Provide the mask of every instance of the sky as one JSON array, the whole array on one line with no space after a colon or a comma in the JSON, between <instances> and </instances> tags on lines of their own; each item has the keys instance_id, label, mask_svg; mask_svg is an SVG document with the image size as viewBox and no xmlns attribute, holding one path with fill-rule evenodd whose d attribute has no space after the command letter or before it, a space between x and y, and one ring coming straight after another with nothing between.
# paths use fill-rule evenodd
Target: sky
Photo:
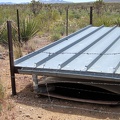
<instances>
[{"instance_id":1,"label":"sky","mask_svg":"<svg viewBox=\"0 0 120 120\"><path fill-rule=\"evenodd\" d=\"M0 0L0 2L9 2L18 3L27 2L31 2L31 0ZM95 1L97 0L64 0L66 1L77 2L75 3L84 2ZM35 0L37 1L39 0Z\"/></svg>"}]
</instances>

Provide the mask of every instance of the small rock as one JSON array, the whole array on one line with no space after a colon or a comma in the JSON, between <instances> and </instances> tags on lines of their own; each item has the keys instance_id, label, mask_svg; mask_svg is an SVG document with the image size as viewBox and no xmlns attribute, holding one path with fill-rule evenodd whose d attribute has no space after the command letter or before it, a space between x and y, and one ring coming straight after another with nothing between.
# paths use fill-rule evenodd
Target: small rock
<instances>
[{"instance_id":1,"label":"small rock","mask_svg":"<svg viewBox=\"0 0 120 120\"><path fill-rule=\"evenodd\" d=\"M19 112L22 113L21 109Z\"/></svg>"},{"instance_id":2,"label":"small rock","mask_svg":"<svg viewBox=\"0 0 120 120\"><path fill-rule=\"evenodd\" d=\"M30 111L33 111L35 109L31 108Z\"/></svg>"},{"instance_id":3,"label":"small rock","mask_svg":"<svg viewBox=\"0 0 120 120\"><path fill-rule=\"evenodd\" d=\"M31 116L28 114L24 116L29 117Z\"/></svg>"},{"instance_id":4,"label":"small rock","mask_svg":"<svg viewBox=\"0 0 120 120\"><path fill-rule=\"evenodd\" d=\"M38 118L43 118L40 116L38 116Z\"/></svg>"}]
</instances>

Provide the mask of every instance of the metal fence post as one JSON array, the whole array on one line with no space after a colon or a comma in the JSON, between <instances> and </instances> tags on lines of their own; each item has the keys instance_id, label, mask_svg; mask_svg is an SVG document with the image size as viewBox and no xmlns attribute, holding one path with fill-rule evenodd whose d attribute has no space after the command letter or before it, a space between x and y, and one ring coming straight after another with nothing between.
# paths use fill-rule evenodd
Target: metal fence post
<instances>
[{"instance_id":1,"label":"metal fence post","mask_svg":"<svg viewBox=\"0 0 120 120\"><path fill-rule=\"evenodd\" d=\"M90 23L92 26L93 22L93 7L90 7Z\"/></svg>"},{"instance_id":2,"label":"metal fence post","mask_svg":"<svg viewBox=\"0 0 120 120\"><path fill-rule=\"evenodd\" d=\"M11 21L7 21L7 25L8 37L9 53L9 57L10 65L10 70L11 80L12 94L12 95L16 95L16 90L15 77L14 68L14 64L13 51L12 37L12 32Z\"/></svg>"},{"instance_id":3,"label":"metal fence post","mask_svg":"<svg viewBox=\"0 0 120 120\"><path fill-rule=\"evenodd\" d=\"M17 8L17 19L18 31L18 40L20 44L20 28L19 15L19 10Z\"/></svg>"},{"instance_id":4,"label":"metal fence post","mask_svg":"<svg viewBox=\"0 0 120 120\"><path fill-rule=\"evenodd\" d=\"M66 36L68 36L68 6L66 9Z\"/></svg>"}]
</instances>

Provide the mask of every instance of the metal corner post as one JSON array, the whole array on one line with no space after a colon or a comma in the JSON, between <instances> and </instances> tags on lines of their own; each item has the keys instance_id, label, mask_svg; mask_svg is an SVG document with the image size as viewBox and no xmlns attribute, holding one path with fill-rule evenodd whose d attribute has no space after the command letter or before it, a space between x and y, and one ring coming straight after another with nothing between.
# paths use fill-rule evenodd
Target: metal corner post
<instances>
[{"instance_id":1,"label":"metal corner post","mask_svg":"<svg viewBox=\"0 0 120 120\"><path fill-rule=\"evenodd\" d=\"M16 95L16 88L15 79L14 66L14 62L13 53L13 49L12 36L12 32L11 21L7 21L7 25L8 37L8 42L9 50L9 54L10 68L11 81L12 91L12 95Z\"/></svg>"},{"instance_id":2,"label":"metal corner post","mask_svg":"<svg viewBox=\"0 0 120 120\"><path fill-rule=\"evenodd\" d=\"M90 10L90 23L92 26L93 22L93 7L91 5Z\"/></svg>"}]
</instances>

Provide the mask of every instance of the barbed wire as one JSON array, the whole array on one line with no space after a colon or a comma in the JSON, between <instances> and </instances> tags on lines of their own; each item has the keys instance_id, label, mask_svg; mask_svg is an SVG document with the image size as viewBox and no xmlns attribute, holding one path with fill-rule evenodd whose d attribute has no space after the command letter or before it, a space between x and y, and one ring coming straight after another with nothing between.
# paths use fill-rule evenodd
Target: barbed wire
<instances>
[{"instance_id":1,"label":"barbed wire","mask_svg":"<svg viewBox=\"0 0 120 120\"><path fill-rule=\"evenodd\" d=\"M85 53L80 53L81 56L81 54L92 55L120 55L120 52L107 53L101 54L103 53L93 52L83 52ZM41 53L50 54L48 55L56 54L60 55L58 54L73 54L74 55L79 53L77 52L64 52L57 54L59 53L53 52L39 52ZM4 52L1 52L0 55L4 54ZM8 51L7 51L8 53L10 52Z\"/></svg>"},{"instance_id":2,"label":"barbed wire","mask_svg":"<svg viewBox=\"0 0 120 120\"><path fill-rule=\"evenodd\" d=\"M103 53L105 54L100 53L96 53L92 52L94 53L90 52L92 53L89 52L87 53L81 53L81 54L94 55L120 55L120 53ZM74 55L79 53L75 52L61 52L63 53L58 53L61 54L73 54ZM56 52L42 52L40 53L45 53L50 55L53 54L58 54Z\"/></svg>"}]
</instances>

